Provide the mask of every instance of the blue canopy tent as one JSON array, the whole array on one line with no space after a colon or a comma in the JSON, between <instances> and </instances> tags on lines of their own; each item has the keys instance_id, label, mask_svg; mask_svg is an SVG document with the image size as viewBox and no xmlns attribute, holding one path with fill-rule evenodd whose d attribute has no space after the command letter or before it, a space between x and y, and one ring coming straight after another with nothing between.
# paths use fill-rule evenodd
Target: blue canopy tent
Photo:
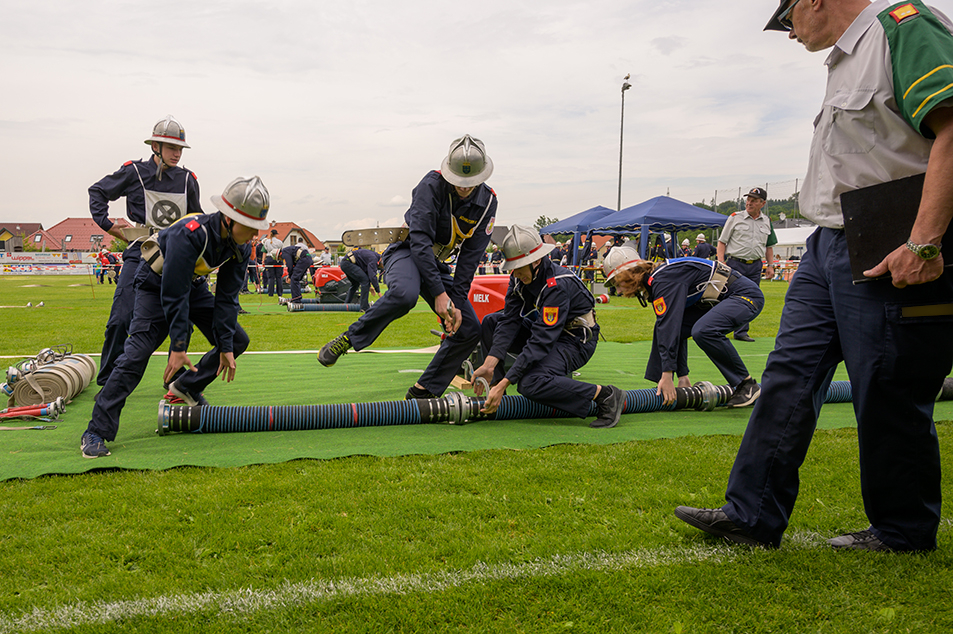
<instances>
[{"instance_id":1,"label":"blue canopy tent","mask_svg":"<svg viewBox=\"0 0 953 634\"><path fill-rule=\"evenodd\" d=\"M577 265L580 255L580 241L581 235L586 234L592 224L609 215L615 214L616 210L607 208L603 206L597 206L546 226L539 230L541 235L566 234L573 234L571 253L574 255L572 265Z\"/></svg>"},{"instance_id":2,"label":"blue canopy tent","mask_svg":"<svg viewBox=\"0 0 953 634\"><path fill-rule=\"evenodd\" d=\"M650 232L669 232L672 238L671 245L675 247L678 231L694 230L724 226L727 216L682 202L666 196L658 196L599 219L588 227L588 234L611 235L640 233L639 254L646 259Z\"/></svg>"}]
</instances>

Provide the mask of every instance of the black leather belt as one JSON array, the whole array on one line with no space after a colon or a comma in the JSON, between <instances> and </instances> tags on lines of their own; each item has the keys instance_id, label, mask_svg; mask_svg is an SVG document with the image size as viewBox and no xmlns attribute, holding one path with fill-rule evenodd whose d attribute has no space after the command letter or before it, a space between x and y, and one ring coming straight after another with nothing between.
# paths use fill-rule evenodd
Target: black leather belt
<instances>
[{"instance_id":1,"label":"black leather belt","mask_svg":"<svg viewBox=\"0 0 953 634\"><path fill-rule=\"evenodd\" d=\"M759 259L755 260L747 260L739 258L733 256L729 256L729 259L731 259L744 263L748 264L752 264L756 262L761 262L763 261Z\"/></svg>"}]
</instances>

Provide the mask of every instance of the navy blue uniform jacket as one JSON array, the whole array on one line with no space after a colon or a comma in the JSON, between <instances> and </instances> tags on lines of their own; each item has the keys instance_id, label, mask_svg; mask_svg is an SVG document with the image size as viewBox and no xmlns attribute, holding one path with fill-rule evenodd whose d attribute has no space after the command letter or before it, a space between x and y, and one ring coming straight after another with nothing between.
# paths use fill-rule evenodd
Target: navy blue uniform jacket
<instances>
[{"instance_id":1,"label":"navy blue uniform jacket","mask_svg":"<svg viewBox=\"0 0 953 634\"><path fill-rule=\"evenodd\" d=\"M139 161L129 161L123 164L120 169L89 187L89 200L90 212L97 225L107 232L111 229L114 223L108 219L109 203L125 196L127 217L135 223L145 224L145 197L143 191L143 186L152 191L176 193L187 192L187 214L203 213L201 205L198 182L194 173L183 167L175 167L167 170L163 173L161 181L155 180L158 168L153 158ZM137 166L142 179L141 184L136 171Z\"/></svg>"},{"instance_id":2,"label":"navy blue uniform jacket","mask_svg":"<svg viewBox=\"0 0 953 634\"><path fill-rule=\"evenodd\" d=\"M160 296L164 314L168 323L172 351L187 351L190 330L189 311L190 295L195 275L206 275L218 267L213 316L215 342L223 353L233 352L233 341L239 308L238 295L244 283L244 276L250 257L250 244L238 245L236 251L229 247L221 236L222 222L228 220L220 212L186 217L159 232L157 238L164 258ZM140 265L140 274L155 275L144 260ZM208 267L199 266L200 258Z\"/></svg>"},{"instance_id":3,"label":"navy blue uniform jacket","mask_svg":"<svg viewBox=\"0 0 953 634\"><path fill-rule=\"evenodd\" d=\"M413 259L421 275L421 283L426 285L433 298L446 291L455 304L462 304L468 301L469 290L474 274L491 237L497 206L496 193L485 183L477 186L466 200L460 199L451 184L444 180L439 171L430 171L413 190L411 206L405 214L405 221L409 229L409 241ZM443 263L439 263L433 252L433 244L449 244L453 236L452 217L456 218L460 230L465 233L473 232L471 237L463 242L456 260L453 285L451 289L445 289L440 273Z\"/></svg>"},{"instance_id":4,"label":"navy blue uniform jacket","mask_svg":"<svg viewBox=\"0 0 953 634\"><path fill-rule=\"evenodd\" d=\"M686 310L692 307L699 310L709 310L713 304L699 303L715 264L711 261L689 257L672 259L661 265L652 273L647 282L648 298L656 315L655 338L661 359L663 372L676 372L678 350L680 342L683 316Z\"/></svg>"},{"instance_id":5,"label":"navy blue uniform jacket","mask_svg":"<svg viewBox=\"0 0 953 634\"><path fill-rule=\"evenodd\" d=\"M518 383L520 377L535 364L549 355L563 331L572 320L589 312L595 307L594 298L582 281L567 269L555 264L548 258L543 258L532 282L526 286L512 275L508 287L502 316L494 333L492 349L488 352L488 356L504 359L526 318L532 321L531 334L525 346L505 377L512 383Z\"/></svg>"}]
</instances>

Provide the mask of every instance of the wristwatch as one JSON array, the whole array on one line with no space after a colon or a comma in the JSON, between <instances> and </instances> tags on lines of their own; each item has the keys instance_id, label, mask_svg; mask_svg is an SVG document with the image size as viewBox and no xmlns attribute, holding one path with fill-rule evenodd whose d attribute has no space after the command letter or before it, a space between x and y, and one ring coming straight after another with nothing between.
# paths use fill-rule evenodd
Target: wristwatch
<instances>
[{"instance_id":1,"label":"wristwatch","mask_svg":"<svg viewBox=\"0 0 953 634\"><path fill-rule=\"evenodd\" d=\"M919 245L908 239L906 246L909 250L924 260L933 260L940 254L942 245L936 244L925 244Z\"/></svg>"}]
</instances>

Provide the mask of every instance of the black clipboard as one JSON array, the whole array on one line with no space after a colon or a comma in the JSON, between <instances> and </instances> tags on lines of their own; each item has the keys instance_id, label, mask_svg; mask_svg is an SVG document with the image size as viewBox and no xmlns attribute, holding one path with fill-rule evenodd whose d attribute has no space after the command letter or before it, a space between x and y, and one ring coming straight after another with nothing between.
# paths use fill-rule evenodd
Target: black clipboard
<instances>
[{"instance_id":1,"label":"black clipboard","mask_svg":"<svg viewBox=\"0 0 953 634\"><path fill-rule=\"evenodd\" d=\"M863 272L876 266L890 253L906 243L915 222L921 200L925 173L846 192L840 195L853 283L857 283L890 278L889 274L876 278L864 277ZM942 241L945 266L953 266L953 258L947 245L953 244L953 229L948 229Z\"/></svg>"}]
</instances>

